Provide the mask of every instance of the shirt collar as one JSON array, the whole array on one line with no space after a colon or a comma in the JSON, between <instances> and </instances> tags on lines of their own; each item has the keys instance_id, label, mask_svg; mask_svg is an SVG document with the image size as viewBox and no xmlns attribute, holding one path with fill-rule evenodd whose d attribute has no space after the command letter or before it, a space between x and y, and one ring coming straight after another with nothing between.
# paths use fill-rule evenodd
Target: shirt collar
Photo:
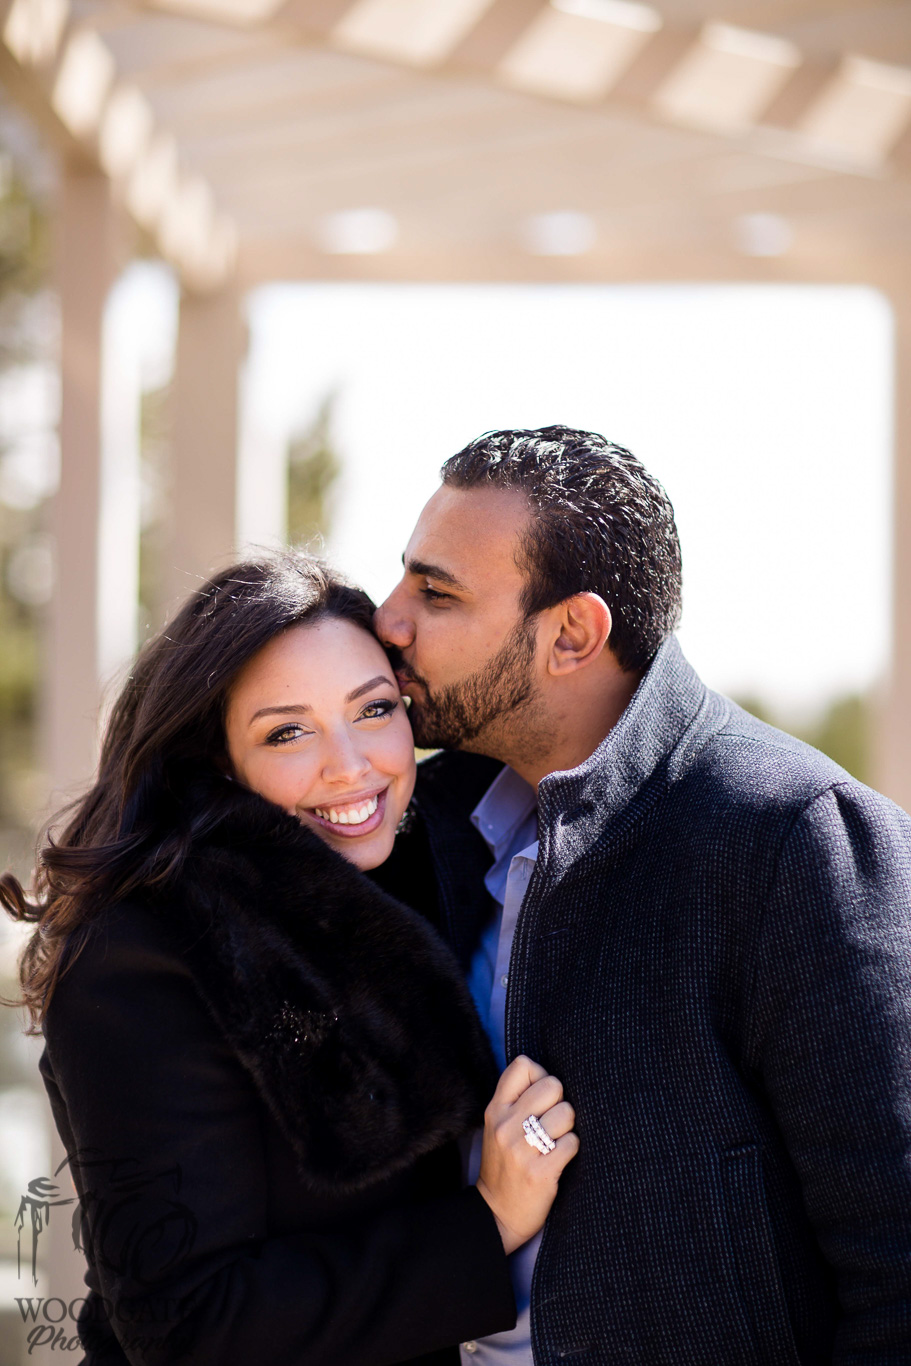
<instances>
[{"instance_id":1,"label":"shirt collar","mask_svg":"<svg viewBox=\"0 0 911 1366\"><path fill-rule=\"evenodd\" d=\"M500 859L509 847L517 831L537 807L537 796L534 788L509 767L504 767L472 812L470 818L472 823L485 841L496 859Z\"/></svg>"}]
</instances>

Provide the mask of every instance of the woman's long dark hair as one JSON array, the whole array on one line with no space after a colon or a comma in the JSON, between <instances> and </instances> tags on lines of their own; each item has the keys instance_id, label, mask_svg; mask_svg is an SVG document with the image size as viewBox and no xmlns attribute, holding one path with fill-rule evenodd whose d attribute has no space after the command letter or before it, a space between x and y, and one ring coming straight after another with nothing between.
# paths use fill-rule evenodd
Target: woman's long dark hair
<instances>
[{"instance_id":1,"label":"woman's long dark hair","mask_svg":"<svg viewBox=\"0 0 911 1366\"><path fill-rule=\"evenodd\" d=\"M212 578L185 605L169 625L144 647L112 710L103 741L97 778L89 792L61 814L67 824L40 852L31 899L10 872L0 877L0 904L14 920L37 923L20 961L21 1000L5 1004L27 1006L31 1020L30 1033L38 1033L56 983L83 946L90 921L110 902L177 876L194 840L217 820L222 807L216 795L227 784L203 784L212 795L207 801L187 803L187 791L228 770L223 720L229 691L240 670L269 641L292 626L330 616L348 620L372 632L373 604L366 594L348 584L310 556L289 552L235 565Z\"/></svg>"}]
</instances>

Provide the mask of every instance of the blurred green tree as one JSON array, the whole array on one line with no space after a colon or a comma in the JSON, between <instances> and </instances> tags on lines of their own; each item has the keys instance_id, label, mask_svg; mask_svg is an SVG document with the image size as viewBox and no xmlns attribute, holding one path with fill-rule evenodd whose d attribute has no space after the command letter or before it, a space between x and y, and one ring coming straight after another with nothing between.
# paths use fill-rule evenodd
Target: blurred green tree
<instances>
[{"instance_id":1,"label":"blurred green tree","mask_svg":"<svg viewBox=\"0 0 911 1366\"><path fill-rule=\"evenodd\" d=\"M330 521L330 495L342 469L332 434L332 427L336 395L330 392L324 397L311 421L291 438L288 448L288 497L287 540L292 545L304 545L328 533Z\"/></svg>"},{"instance_id":2,"label":"blurred green tree","mask_svg":"<svg viewBox=\"0 0 911 1366\"><path fill-rule=\"evenodd\" d=\"M48 232L46 218L4 152L0 151L0 384L3 394L0 434L0 826L21 830L28 823L35 787L35 719L38 673L38 632L41 611L50 591L50 550L44 530L44 501L52 479L52 434L47 423L43 430L34 410L48 406L48 375L55 341L53 303L45 292L48 270Z\"/></svg>"},{"instance_id":3,"label":"blurred green tree","mask_svg":"<svg viewBox=\"0 0 911 1366\"><path fill-rule=\"evenodd\" d=\"M870 783L872 779L873 719L870 699L861 695L850 695L832 702L814 726L810 727L802 737L828 755L861 782Z\"/></svg>"},{"instance_id":4,"label":"blurred green tree","mask_svg":"<svg viewBox=\"0 0 911 1366\"><path fill-rule=\"evenodd\" d=\"M164 558L167 553L169 474L171 451L171 407L172 385L170 381L159 387L143 391L140 401L140 434L141 524L139 548L139 607L138 620L141 640L147 639L163 624L173 604L167 603L162 572Z\"/></svg>"}]
</instances>

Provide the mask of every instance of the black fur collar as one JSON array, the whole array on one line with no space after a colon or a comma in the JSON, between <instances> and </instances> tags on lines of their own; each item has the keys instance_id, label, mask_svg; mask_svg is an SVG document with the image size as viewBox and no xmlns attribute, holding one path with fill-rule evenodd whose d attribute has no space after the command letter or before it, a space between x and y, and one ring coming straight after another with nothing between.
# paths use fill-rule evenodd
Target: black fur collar
<instances>
[{"instance_id":1,"label":"black fur collar","mask_svg":"<svg viewBox=\"0 0 911 1366\"><path fill-rule=\"evenodd\" d=\"M314 1188L337 1192L361 1189L406 1168L420 1156L479 1123L496 1080L496 1067L461 971L452 954L420 915L395 901L295 819L250 791L234 785L217 825L196 841L175 885L156 897L157 908L172 924L199 991L298 1154L302 1175Z\"/></svg>"}]
</instances>

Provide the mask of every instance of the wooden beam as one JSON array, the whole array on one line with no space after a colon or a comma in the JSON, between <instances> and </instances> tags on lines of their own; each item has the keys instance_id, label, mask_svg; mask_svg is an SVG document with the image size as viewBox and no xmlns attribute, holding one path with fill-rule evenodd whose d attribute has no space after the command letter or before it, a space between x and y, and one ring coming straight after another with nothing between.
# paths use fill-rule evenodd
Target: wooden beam
<instances>
[{"instance_id":1,"label":"wooden beam","mask_svg":"<svg viewBox=\"0 0 911 1366\"><path fill-rule=\"evenodd\" d=\"M547 7L548 0L496 0L474 27L450 53L448 61L454 69L491 72L506 55L541 11Z\"/></svg>"},{"instance_id":2,"label":"wooden beam","mask_svg":"<svg viewBox=\"0 0 911 1366\"><path fill-rule=\"evenodd\" d=\"M592 213L606 231L622 235L643 222L643 214L666 213L663 235L673 234L677 220L686 225L695 214L706 220L761 210L811 219L813 229L823 216L860 212L868 223L911 217L911 203L905 186L887 181L873 183L814 167L800 167L714 146L714 155L697 145L690 156L651 162L612 156L611 147L596 140L582 143L555 139L551 146L517 138L511 146L494 145L470 155L456 146L447 156L426 157L417 147L383 155L381 145L363 147L359 160L329 159L313 166L304 148L299 153L300 173L293 183L282 176L280 165L236 166L232 188L224 181L224 195L236 194L233 206L246 235L256 238L298 224L301 236L311 231L315 217L357 193L365 203L374 195L400 217L404 240L413 226L450 238L455 232L480 246L520 222L524 215L565 208ZM487 188L482 205L476 205L472 191L481 176ZM256 204L258 216L244 213L243 204ZM611 176L603 177L598 172L610 160ZM218 184L222 174L209 167Z\"/></svg>"},{"instance_id":3,"label":"wooden beam","mask_svg":"<svg viewBox=\"0 0 911 1366\"><path fill-rule=\"evenodd\" d=\"M425 101L434 92L445 100L445 89L425 76L375 62L366 62L329 52L313 60L311 53L284 52L282 61L250 65L247 70L213 73L203 79L171 84L144 83L164 123L180 137L213 136L221 132L223 139L243 130L281 129L283 125L329 120L339 115L359 116L362 121L420 92ZM326 66L331 68L331 79L326 79Z\"/></svg>"},{"instance_id":4,"label":"wooden beam","mask_svg":"<svg viewBox=\"0 0 911 1366\"><path fill-rule=\"evenodd\" d=\"M665 21L596 107L633 113L646 122L669 122L657 106L661 90L700 39L700 26L665 17ZM812 55L805 52L802 60L753 125L757 129L782 129L798 133L807 114L832 81L838 78L841 54ZM489 79L498 80L497 67L508 51L508 46L482 43L471 36L452 53L444 69L457 73L485 74ZM507 7L515 26L510 35L514 42L521 36L520 16L527 27L540 7L535 0L513 0ZM722 4L708 17L714 20L727 19L734 29L748 22L739 11L728 16ZM755 30L767 34L772 26L768 18L756 17ZM793 153L798 159L812 150L793 143ZM907 174L903 157L893 168L900 175ZM723 138L729 133L720 125L714 136ZM489 18L492 23L500 8L496 5ZM661 11L661 4L652 6Z\"/></svg>"},{"instance_id":5,"label":"wooden beam","mask_svg":"<svg viewBox=\"0 0 911 1366\"><path fill-rule=\"evenodd\" d=\"M21 63L0 40L0 78L22 108L69 165L87 174L104 171L105 161L102 150L107 116L116 128L117 96L123 96L124 87L106 66L114 60L102 39L89 27L72 22L64 26L54 57L32 66L26 55ZM176 181L161 207L157 222L137 222L136 227L150 234L190 287L205 291L229 275L234 263L224 245L234 237L229 224L214 210L209 188L201 186L198 175L195 181ZM61 76L69 74L81 102L83 89L80 83L90 75L81 66L70 71L68 65L78 49L80 59L84 54L84 45L88 40L104 60L106 81L97 90L98 107L82 126L60 101ZM132 204L126 189L130 175L141 168L143 149L139 144L131 161L107 178L118 204ZM197 211L201 197L206 200L207 217ZM180 233L174 231L174 222L180 223ZM213 263L218 262L217 280Z\"/></svg>"},{"instance_id":6,"label":"wooden beam","mask_svg":"<svg viewBox=\"0 0 911 1366\"><path fill-rule=\"evenodd\" d=\"M911 124L892 149L890 163L897 175L911 181Z\"/></svg>"},{"instance_id":7,"label":"wooden beam","mask_svg":"<svg viewBox=\"0 0 911 1366\"><path fill-rule=\"evenodd\" d=\"M327 36L344 17L353 4L353 0L288 0L276 13L272 22L289 27L298 27L312 33Z\"/></svg>"},{"instance_id":8,"label":"wooden beam","mask_svg":"<svg viewBox=\"0 0 911 1366\"><path fill-rule=\"evenodd\" d=\"M70 168L80 168L86 172L97 169L97 160L83 141L74 136L55 112L48 98L47 86L38 83L30 73L23 69L0 40L0 86L9 95L55 152L66 160Z\"/></svg>"},{"instance_id":9,"label":"wooden beam","mask_svg":"<svg viewBox=\"0 0 911 1366\"><path fill-rule=\"evenodd\" d=\"M829 61L805 62L797 67L764 114L762 121L763 125L787 129L796 129L829 83L837 75L838 63L835 59Z\"/></svg>"},{"instance_id":10,"label":"wooden beam","mask_svg":"<svg viewBox=\"0 0 911 1366\"><path fill-rule=\"evenodd\" d=\"M517 248L491 246L472 249L391 251L374 256L334 256L321 253L293 238L247 241L240 255L238 270L243 287L250 288L275 279L313 281L447 283L588 284L673 283L854 284L882 286L894 279L905 258L901 242L890 252L864 252L833 242L810 243L802 253L770 258L755 258L694 243L688 250L617 243L576 257L534 257Z\"/></svg>"},{"instance_id":11,"label":"wooden beam","mask_svg":"<svg viewBox=\"0 0 911 1366\"><path fill-rule=\"evenodd\" d=\"M660 89L686 54L698 40L698 26L685 25L678 27L663 27L657 31L613 87L608 97L610 103L651 113L654 101Z\"/></svg>"}]
</instances>

